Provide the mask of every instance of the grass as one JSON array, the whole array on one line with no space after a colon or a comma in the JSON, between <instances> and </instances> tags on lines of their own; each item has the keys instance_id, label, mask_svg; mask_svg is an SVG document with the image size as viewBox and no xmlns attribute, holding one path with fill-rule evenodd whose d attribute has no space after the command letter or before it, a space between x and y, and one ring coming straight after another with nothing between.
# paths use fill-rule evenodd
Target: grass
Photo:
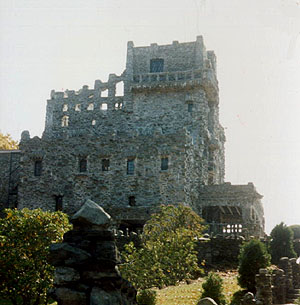
<instances>
[{"instance_id":1,"label":"grass","mask_svg":"<svg viewBox=\"0 0 300 305\"><path fill-rule=\"evenodd\" d=\"M204 278L201 278L188 284L183 283L177 286L171 286L157 291L157 305L196 305L201 295L202 291L202 283L204 282ZM229 271L227 272L219 272L219 274L223 280L224 293L226 298L227 304L229 304L232 296L236 291L240 290L240 287L237 282L237 273L234 271Z\"/></svg>"},{"instance_id":2,"label":"grass","mask_svg":"<svg viewBox=\"0 0 300 305\"><path fill-rule=\"evenodd\" d=\"M201 295L202 291L202 283L204 282L204 278L200 278L194 281L190 284L182 283L177 286L170 286L161 290L157 290L157 301L156 305L196 305ZM228 305L231 301L232 295L237 291L241 289L237 282L237 271L228 271L226 272L217 272L222 277L223 281L224 292L226 299ZM0 299L0 305L11 305L11 303ZM55 305L58 303L51 301L48 305Z\"/></svg>"}]
</instances>

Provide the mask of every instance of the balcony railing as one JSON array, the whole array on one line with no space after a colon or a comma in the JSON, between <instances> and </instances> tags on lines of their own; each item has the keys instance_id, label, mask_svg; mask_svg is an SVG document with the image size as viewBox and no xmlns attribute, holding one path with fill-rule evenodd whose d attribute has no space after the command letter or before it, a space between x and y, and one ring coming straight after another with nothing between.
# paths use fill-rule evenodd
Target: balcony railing
<instances>
[{"instance_id":1,"label":"balcony railing","mask_svg":"<svg viewBox=\"0 0 300 305\"><path fill-rule=\"evenodd\" d=\"M180 71L174 72L167 72L151 73L137 74L133 76L133 82L137 84L157 83L162 82L168 82L187 81L192 80L199 79L203 78L205 71L201 70L203 69L199 69L197 70Z\"/></svg>"}]
</instances>

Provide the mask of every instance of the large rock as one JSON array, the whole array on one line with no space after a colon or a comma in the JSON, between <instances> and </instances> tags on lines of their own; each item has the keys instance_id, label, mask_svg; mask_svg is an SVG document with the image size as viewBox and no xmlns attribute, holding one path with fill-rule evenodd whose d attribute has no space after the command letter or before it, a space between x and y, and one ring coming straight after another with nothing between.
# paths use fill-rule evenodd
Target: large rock
<instances>
[{"instance_id":1,"label":"large rock","mask_svg":"<svg viewBox=\"0 0 300 305\"><path fill-rule=\"evenodd\" d=\"M112 292L109 293L105 291L98 287L94 287L91 292L90 303L90 305L124 305L131 304L131 303L122 297L120 293L116 291Z\"/></svg>"},{"instance_id":2,"label":"large rock","mask_svg":"<svg viewBox=\"0 0 300 305\"><path fill-rule=\"evenodd\" d=\"M55 271L54 284L57 285L63 285L78 281L80 279L80 275L79 272L72 268L66 267L57 267Z\"/></svg>"},{"instance_id":3,"label":"large rock","mask_svg":"<svg viewBox=\"0 0 300 305\"><path fill-rule=\"evenodd\" d=\"M111 222L111 216L105 212L103 208L101 207L96 203L91 200L87 200L77 213L71 218L71 222L74 224L80 224L101 226L101 227L105 228L109 227L109 226Z\"/></svg>"},{"instance_id":4,"label":"large rock","mask_svg":"<svg viewBox=\"0 0 300 305\"><path fill-rule=\"evenodd\" d=\"M200 299L197 304L198 305L218 305L212 298L206 297L207 298Z\"/></svg>"},{"instance_id":5,"label":"large rock","mask_svg":"<svg viewBox=\"0 0 300 305\"><path fill-rule=\"evenodd\" d=\"M49 262L55 266L64 265L62 264L71 265L78 265L82 264L88 260L91 256L89 253L81 249L73 247L68 244L64 243L60 243L58 244L52 244L50 247L51 255L49 259Z\"/></svg>"},{"instance_id":6,"label":"large rock","mask_svg":"<svg viewBox=\"0 0 300 305\"><path fill-rule=\"evenodd\" d=\"M85 293L76 291L68 288L57 288L55 292L56 295L60 301L59 304L64 305L83 305L87 304L86 296Z\"/></svg>"}]
</instances>

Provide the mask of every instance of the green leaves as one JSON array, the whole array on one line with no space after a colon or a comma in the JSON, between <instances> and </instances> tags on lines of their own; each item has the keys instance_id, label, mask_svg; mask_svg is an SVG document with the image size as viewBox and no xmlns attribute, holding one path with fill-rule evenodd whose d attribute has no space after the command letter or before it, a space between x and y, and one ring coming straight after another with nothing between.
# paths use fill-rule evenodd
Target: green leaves
<instances>
[{"instance_id":1,"label":"green leaves","mask_svg":"<svg viewBox=\"0 0 300 305\"><path fill-rule=\"evenodd\" d=\"M15 210L5 209L6 217L0 220L0 294L2 298L10 299L14 304L42 304L46 302L46 294L53 281L53 274L54 268L46 262L49 252L50 243L62 241L63 234L71 228L66 215L61 212L44 212L40 209L34 210L25 209L21 210Z\"/></svg>"},{"instance_id":2,"label":"green leaves","mask_svg":"<svg viewBox=\"0 0 300 305\"><path fill-rule=\"evenodd\" d=\"M204 221L189 208L182 206L177 207L171 206L162 206L160 213L152 215L150 220L145 224L142 239L142 246L138 249L131 243L125 246L125 250L122 254L123 264L119 267L123 277L130 281L137 289L145 289L153 287L162 287L176 284L183 279L188 279L194 277L200 270L198 263L197 254L195 250L195 238L200 237L204 227L201 223Z\"/></svg>"}]
</instances>

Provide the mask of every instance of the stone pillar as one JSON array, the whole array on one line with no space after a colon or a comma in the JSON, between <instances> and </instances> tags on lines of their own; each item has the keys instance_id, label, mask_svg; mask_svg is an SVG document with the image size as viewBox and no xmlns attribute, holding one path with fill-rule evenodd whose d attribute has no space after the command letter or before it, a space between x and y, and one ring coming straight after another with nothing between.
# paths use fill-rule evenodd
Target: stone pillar
<instances>
[{"instance_id":1,"label":"stone pillar","mask_svg":"<svg viewBox=\"0 0 300 305\"><path fill-rule=\"evenodd\" d=\"M272 278L272 282L273 286L272 290L273 296L273 303L276 304L285 304L286 302L287 297L286 290L286 278L283 270L281 269L276 269L273 271Z\"/></svg>"},{"instance_id":2,"label":"stone pillar","mask_svg":"<svg viewBox=\"0 0 300 305\"><path fill-rule=\"evenodd\" d=\"M300 288L300 265L296 263L297 259L295 258L291 258L290 261L292 269L293 283L293 288L298 289Z\"/></svg>"},{"instance_id":3,"label":"stone pillar","mask_svg":"<svg viewBox=\"0 0 300 305\"><path fill-rule=\"evenodd\" d=\"M293 289L293 282L292 267L288 257L282 257L280 260L278 265L280 269L281 269L284 271L286 278L286 289L287 293Z\"/></svg>"},{"instance_id":4,"label":"stone pillar","mask_svg":"<svg viewBox=\"0 0 300 305\"><path fill-rule=\"evenodd\" d=\"M53 244L50 249L50 261L56 268L55 273L54 288L52 295L59 305L96 305L100 304L115 305L131 305L136 304L136 290L125 280L121 277L117 267L119 261L117 249L115 243L113 231L109 229L111 222L111 217L98 205L91 200L87 200L80 210L70 219L73 224L73 229L65 234L63 243L57 244Z\"/></svg>"},{"instance_id":5,"label":"stone pillar","mask_svg":"<svg viewBox=\"0 0 300 305\"><path fill-rule=\"evenodd\" d=\"M269 274L267 269L262 269L262 267L259 271L259 274L256 275L256 299L260 304L267 305L272 305L272 291L271 274Z\"/></svg>"}]
</instances>

